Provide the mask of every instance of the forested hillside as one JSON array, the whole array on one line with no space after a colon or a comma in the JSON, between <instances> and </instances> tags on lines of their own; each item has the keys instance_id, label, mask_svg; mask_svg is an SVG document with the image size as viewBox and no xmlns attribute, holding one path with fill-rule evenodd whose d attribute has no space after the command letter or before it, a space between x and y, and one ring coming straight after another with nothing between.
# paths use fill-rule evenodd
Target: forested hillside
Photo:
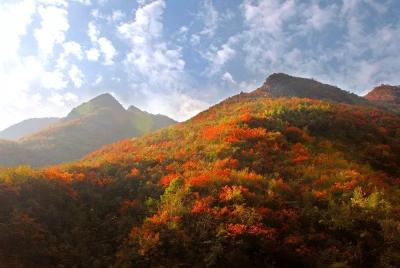
<instances>
[{"instance_id":1,"label":"forested hillside","mask_svg":"<svg viewBox=\"0 0 400 268\"><path fill-rule=\"evenodd\" d=\"M391 110L400 114L400 86L396 86L386 85L382 84L382 85L376 87L372 90L366 95L365 94L364 98L373 103L385 109L387 109Z\"/></svg>"},{"instance_id":2,"label":"forested hillside","mask_svg":"<svg viewBox=\"0 0 400 268\"><path fill-rule=\"evenodd\" d=\"M188 121L136 139L128 139L103 148L90 154L80 162L38 170L23 167L2 170L0 177L0 262L5 267L42 267L55 266L74 267L335 267L396 267L400 261L400 142L400 119L397 115L374 108L295 98L245 98L237 96L215 106Z\"/></svg>"}]
</instances>

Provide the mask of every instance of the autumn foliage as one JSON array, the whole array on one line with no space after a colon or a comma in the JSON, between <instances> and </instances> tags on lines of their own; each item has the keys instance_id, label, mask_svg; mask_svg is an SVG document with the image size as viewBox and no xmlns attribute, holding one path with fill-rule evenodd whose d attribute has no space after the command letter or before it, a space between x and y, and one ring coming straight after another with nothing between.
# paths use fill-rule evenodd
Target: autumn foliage
<instances>
[{"instance_id":1,"label":"autumn foliage","mask_svg":"<svg viewBox=\"0 0 400 268\"><path fill-rule=\"evenodd\" d=\"M126 140L104 147L75 163L35 170L25 167L0 170L0 264L6 267L267 267L372 267L397 267L400 253L400 118L394 114L375 109L306 99L233 98L215 106L184 123L132 140Z\"/></svg>"}]
</instances>

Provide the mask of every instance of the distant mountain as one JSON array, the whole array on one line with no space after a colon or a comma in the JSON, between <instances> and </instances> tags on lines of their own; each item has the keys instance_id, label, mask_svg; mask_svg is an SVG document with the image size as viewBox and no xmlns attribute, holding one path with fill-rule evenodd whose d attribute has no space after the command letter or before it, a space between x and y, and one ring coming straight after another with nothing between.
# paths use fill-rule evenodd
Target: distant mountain
<instances>
[{"instance_id":1,"label":"distant mountain","mask_svg":"<svg viewBox=\"0 0 400 268\"><path fill-rule=\"evenodd\" d=\"M11 143L0 143L0 165L12 166L13 165L28 164L34 166L41 166L59 163L78 159L97 148L102 146L125 138L138 136L161 127L167 126L177 122L167 117L160 119L160 115L154 115L132 107L128 111L113 97L109 94L103 94L73 109L66 117L61 119L56 123L43 130L21 139L17 142ZM134 108L136 112L131 112Z\"/></svg>"},{"instance_id":2,"label":"distant mountain","mask_svg":"<svg viewBox=\"0 0 400 268\"><path fill-rule=\"evenodd\" d=\"M382 84L382 85L376 87L372 90L366 95L364 97L365 99L378 105L399 113L400 113L400 86L395 86Z\"/></svg>"},{"instance_id":3,"label":"distant mountain","mask_svg":"<svg viewBox=\"0 0 400 268\"><path fill-rule=\"evenodd\" d=\"M337 87L319 82L312 79L296 77L281 73L275 73L270 75L262 86L250 94L253 95L262 95L274 97L294 97L316 99L334 102L352 104L367 104L368 102L355 94L343 90Z\"/></svg>"},{"instance_id":4,"label":"distant mountain","mask_svg":"<svg viewBox=\"0 0 400 268\"><path fill-rule=\"evenodd\" d=\"M59 121L59 118L31 118L33 119L28 119L16 124L11 126L0 132L0 139L12 140L16 141L25 136L30 135L51 125Z\"/></svg>"},{"instance_id":5,"label":"distant mountain","mask_svg":"<svg viewBox=\"0 0 400 268\"><path fill-rule=\"evenodd\" d=\"M134 106L130 106L127 111L129 112L132 121L139 132L147 132L151 131L171 125L176 123L176 121L164 115L158 114L155 115L147 112L142 111L136 107Z\"/></svg>"}]
</instances>

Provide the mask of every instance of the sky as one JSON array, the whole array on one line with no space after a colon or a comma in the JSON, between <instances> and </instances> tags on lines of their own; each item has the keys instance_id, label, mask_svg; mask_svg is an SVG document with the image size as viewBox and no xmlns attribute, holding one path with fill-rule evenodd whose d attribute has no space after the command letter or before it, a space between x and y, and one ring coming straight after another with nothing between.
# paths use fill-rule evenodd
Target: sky
<instances>
[{"instance_id":1,"label":"sky","mask_svg":"<svg viewBox=\"0 0 400 268\"><path fill-rule=\"evenodd\" d=\"M133 105L148 112L165 114L177 120L185 120L227 97L243 91L251 91L261 85L269 74L279 72L311 78L335 85L360 95L381 83L400 84L400 1L396 0L303 0L85 0L0 0L0 129L28 118L39 117L64 116L74 107L102 93L108 92L114 95L124 106Z\"/></svg>"}]
</instances>

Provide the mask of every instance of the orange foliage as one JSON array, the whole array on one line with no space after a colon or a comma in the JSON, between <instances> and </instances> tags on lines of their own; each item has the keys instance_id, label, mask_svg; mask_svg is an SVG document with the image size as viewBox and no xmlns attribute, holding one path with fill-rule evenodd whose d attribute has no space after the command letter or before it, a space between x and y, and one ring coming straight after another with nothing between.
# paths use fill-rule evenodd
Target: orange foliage
<instances>
[{"instance_id":1,"label":"orange foliage","mask_svg":"<svg viewBox=\"0 0 400 268\"><path fill-rule=\"evenodd\" d=\"M202 132L202 136L207 140L211 141L216 139L219 136L227 129L228 125L224 124L219 124L221 125L214 126L214 125L203 128Z\"/></svg>"},{"instance_id":2,"label":"orange foliage","mask_svg":"<svg viewBox=\"0 0 400 268\"><path fill-rule=\"evenodd\" d=\"M303 162L308 160L310 156L308 149L302 144L300 143L296 143L292 148L292 161L296 164L298 164L303 163Z\"/></svg>"},{"instance_id":3,"label":"orange foliage","mask_svg":"<svg viewBox=\"0 0 400 268\"><path fill-rule=\"evenodd\" d=\"M251 114L248 112L246 112L241 115L240 116L240 120L243 122L249 122L252 118Z\"/></svg>"},{"instance_id":4,"label":"orange foliage","mask_svg":"<svg viewBox=\"0 0 400 268\"><path fill-rule=\"evenodd\" d=\"M216 161L215 166L217 168L227 168L234 169L238 167L239 161L237 159L229 158L224 158L226 159L218 160Z\"/></svg>"},{"instance_id":5,"label":"orange foliage","mask_svg":"<svg viewBox=\"0 0 400 268\"><path fill-rule=\"evenodd\" d=\"M140 174L140 170L136 168L132 168L130 174L132 177L136 177Z\"/></svg>"},{"instance_id":6,"label":"orange foliage","mask_svg":"<svg viewBox=\"0 0 400 268\"><path fill-rule=\"evenodd\" d=\"M327 197L328 193L327 191L313 191L314 196L319 199L325 199Z\"/></svg>"},{"instance_id":7,"label":"orange foliage","mask_svg":"<svg viewBox=\"0 0 400 268\"><path fill-rule=\"evenodd\" d=\"M180 178L180 175L175 173L171 174L169 174L165 176L163 176L160 180L160 184L162 184L164 186L168 186L173 180L178 178L179 176Z\"/></svg>"},{"instance_id":8,"label":"orange foliage","mask_svg":"<svg viewBox=\"0 0 400 268\"><path fill-rule=\"evenodd\" d=\"M44 174L47 179L52 180L56 180L61 181L66 183L70 183L72 181L73 175L67 172L63 171L58 167L51 167L44 170Z\"/></svg>"},{"instance_id":9,"label":"orange foliage","mask_svg":"<svg viewBox=\"0 0 400 268\"><path fill-rule=\"evenodd\" d=\"M191 212L194 213L204 213L209 211L210 209L209 207L211 203L212 199L211 197L207 197L195 201L195 202L193 205Z\"/></svg>"},{"instance_id":10,"label":"orange foliage","mask_svg":"<svg viewBox=\"0 0 400 268\"><path fill-rule=\"evenodd\" d=\"M209 183L210 179L209 175L205 174L198 174L200 175L193 176L188 179L188 184L194 186L205 186Z\"/></svg>"},{"instance_id":11,"label":"orange foliage","mask_svg":"<svg viewBox=\"0 0 400 268\"><path fill-rule=\"evenodd\" d=\"M238 142L242 140L252 139L261 138L266 136L267 130L264 128L236 128L232 130L231 130L229 134L225 139L225 141L232 143Z\"/></svg>"},{"instance_id":12,"label":"orange foliage","mask_svg":"<svg viewBox=\"0 0 400 268\"><path fill-rule=\"evenodd\" d=\"M243 198L243 195L250 193L249 192L248 188L241 186L237 186L235 185L231 186L225 185L221 190L219 195L219 199L222 201L229 201L237 199Z\"/></svg>"}]
</instances>

